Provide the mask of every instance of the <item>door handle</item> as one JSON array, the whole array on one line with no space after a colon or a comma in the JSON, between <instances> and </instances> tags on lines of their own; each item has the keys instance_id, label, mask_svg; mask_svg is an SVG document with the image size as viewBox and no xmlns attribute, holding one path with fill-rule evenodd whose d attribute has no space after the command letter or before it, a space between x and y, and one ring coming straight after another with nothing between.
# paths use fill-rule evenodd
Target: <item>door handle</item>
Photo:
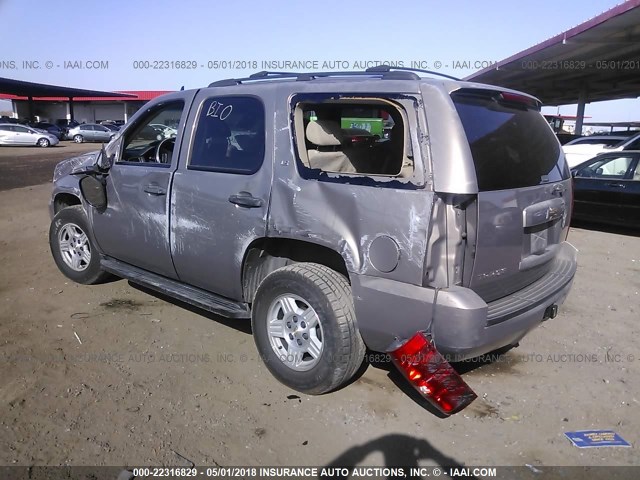
<instances>
[{"instance_id":1,"label":"door handle","mask_svg":"<svg viewBox=\"0 0 640 480\"><path fill-rule=\"evenodd\" d=\"M252 196L250 192L242 191L237 194L231 195L228 200L232 203L241 206L249 208L256 208L262 206L262 199L258 198Z\"/></svg>"},{"instance_id":2,"label":"door handle","mask_svg":"<svg viewBox=\"0 0 640 480\"><path fill-rule=\"evenodd\" d=\"M612 187L625 188L625 185L621 183L613 182L609 182L611 183L605 183L605 187L606 186Z\"/></svg>"},{"instance_id":3,"label":"door handle","mask_svg":"<svg viewBox=\"0 0 640 480\"><path fill-rule=\"evenodd\" d=\"M149 194L159 196L166 195L166 190L159 185L154 183L150 184L149 184L144 187L144 192L149 193Z\"/></svg>"}]
</instances>

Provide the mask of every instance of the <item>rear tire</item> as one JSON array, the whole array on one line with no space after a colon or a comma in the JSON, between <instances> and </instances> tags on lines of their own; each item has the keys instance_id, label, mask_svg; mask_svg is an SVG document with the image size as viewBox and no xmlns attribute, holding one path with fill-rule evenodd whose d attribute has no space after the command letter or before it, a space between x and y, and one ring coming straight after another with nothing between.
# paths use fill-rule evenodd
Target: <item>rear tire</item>
<instances>
[{"instance_id":1,"label":"rear tire","mask_svg":"<svg viewBox=\"0 0 640 480\"><path fill-rule=\"evenodd\" d=\"M73 141L76 143L83 143L84 139L83 139L82 135L76 135L73 137Z\"/></svg>"},{"instance_id":2,"label":"rear tire","mask_svg":"<svg viewBox=\"0 0 640 480\"><path fill-rule=\"evenodd\" d=\"M71 280L83 284L94 284L101 283L110 278L110 274L101 269L100 262L100 256L87 219L82 206L76 205L61 209L53 218L49 232L49 238L50 248L55 262L62 273Z\"/></svg>"},{"instance_id":3,"label":"rear tire","mask_svg":"<svg viewBox=\"0 0 640 480\"><path fill-rule=\"evenodd\" d=\"M300 263L280 268L267 276L258 287L252 309L252 325L255 343L260 354L268 369L279 381L293 389L308 394L322 394L336 389L349 381L361 365L365 354L365 347L356 325L351 288L345 277L324 265L309 263Z\"/></svg>"}]
</instances>

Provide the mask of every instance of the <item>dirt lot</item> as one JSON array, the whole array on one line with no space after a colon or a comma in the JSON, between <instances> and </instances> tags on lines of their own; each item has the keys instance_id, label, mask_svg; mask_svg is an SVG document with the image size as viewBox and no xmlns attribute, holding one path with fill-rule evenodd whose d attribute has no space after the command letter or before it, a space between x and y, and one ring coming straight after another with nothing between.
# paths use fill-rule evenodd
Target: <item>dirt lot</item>
<instances>
[{"instance_id":1,"label":"dirt lot","mask_svg":"<svg viewBox=\"0 0 640 480\"><path fill-rule=\"evenodd\" d=\"M61 160L90 151L100 150L101 143L87 143L77 144L71 141L62 141L56 146L45 148L25 146L15 147L0 146L0 191L32 185L40 184L51 181L55 165Z\"/></svg>"},{"instance_id":2,"label":"dirt lot","mask_svg":"<svg viewBox=\"0 0 640 480\"><path fill-rule=\"evenodd\" d=\"M427 411L397 373L383 365L370 366L354 383L334 393L318 397L299 395L277 383L259 361L247 322L220 319L149 294L120 281L90 287L73 284L60 274L51 259L47 240L49 184L0 191L0 396L0 465L188 465L186 458L198 465L252 465L403 464L532 465L543 471L550 465L640 465L637 446L640 441L640 352L638 348L640 308L640 237L574 228L569 238L580 250L580 266L572 293L558 317L530 334L519 347L487 364L463 364L464 378L480 396L467 410L444 420ZM634 446L630 448L576 449L562 432L598 428L614 429ZM4 185L23 182L3 167L0 178ZM12 160L30 162L30 157L7 159L3 148L1 166ZM64 146L65 154L77 146Z\"/></svg>"}]
</instances>

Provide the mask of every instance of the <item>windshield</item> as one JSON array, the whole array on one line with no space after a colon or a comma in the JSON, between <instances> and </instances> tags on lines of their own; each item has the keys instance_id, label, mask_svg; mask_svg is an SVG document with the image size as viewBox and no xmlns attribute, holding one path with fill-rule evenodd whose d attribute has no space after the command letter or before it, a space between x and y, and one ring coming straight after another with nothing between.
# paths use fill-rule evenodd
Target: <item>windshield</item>
<instances>
[{"instance_id":1,"label":"windshield","mask_svg":"<svg viewBox=\"0 0 640 480\"><path fill-rule=\"evenodd\" d=\"M581 138L567 143L566 146L575 145L597 145L612 146L618 144L622 140L628 140L617 137L605 138L600 137L594 138L587 137L585 138Z\"/></svg>"},{"instance_id":2,"label":"windshield","mask_svg":"<svg viewBox=\"0 0 640 480\"><path fill-rule=\"evenodd\" d=\"M640 149L640 134L635 136L621 141L613 145L614 146L606 147L611 149L620 148L626 150L633 150Z\"/></svg>"}]
</instances>

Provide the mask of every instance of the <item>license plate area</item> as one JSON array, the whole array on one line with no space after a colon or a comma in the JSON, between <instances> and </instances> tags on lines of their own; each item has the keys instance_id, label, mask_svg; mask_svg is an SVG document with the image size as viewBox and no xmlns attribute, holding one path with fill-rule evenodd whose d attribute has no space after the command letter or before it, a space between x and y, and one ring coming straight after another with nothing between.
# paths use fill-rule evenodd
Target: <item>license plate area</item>
<instances>
[{"instance_id":1,"label":"license plate area","mask_svg":"<svg viewBox=\"0 0 640 480\"><path fill-rule=\"evenodd\" d=\"M520 271L524 271L551 260L554 256L560 242L562 230L562 219L558 219L541 224L524 228L522 255L521 261L519 266Z\"/></svg>"},{"instance_id":2,"label":"license plate area","mask_svg":"<svg viewBox=\"0 0 640 480\"><path fill-rule=\"evenodd\" d=\"M542 253L546 250L548 243L548 236L549 228L544 228L540 230L532 229L529 234L530 240L530 245L529 254L538 254Z\"/></svg>"}]
</instances>

